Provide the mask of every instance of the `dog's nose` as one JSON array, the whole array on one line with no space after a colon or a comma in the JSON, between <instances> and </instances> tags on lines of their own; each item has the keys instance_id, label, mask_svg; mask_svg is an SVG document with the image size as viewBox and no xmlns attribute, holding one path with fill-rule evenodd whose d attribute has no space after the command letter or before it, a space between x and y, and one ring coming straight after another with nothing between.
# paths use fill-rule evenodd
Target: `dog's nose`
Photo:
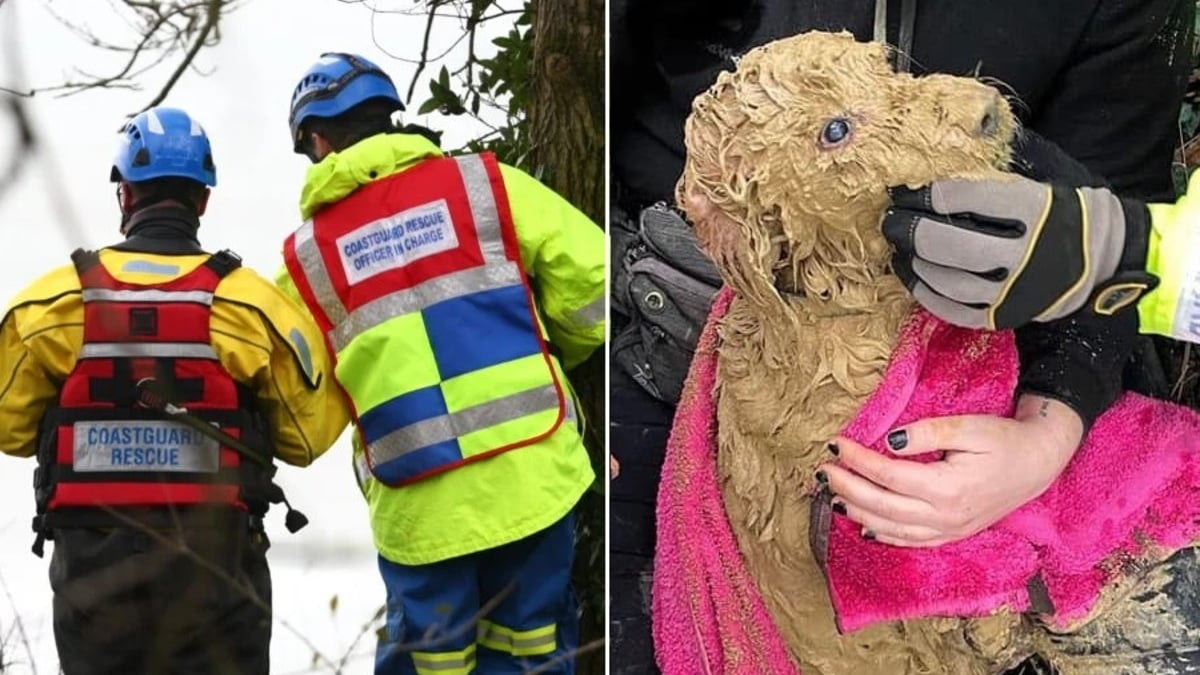
<instances>
[{"instance_id":1,"label":"dog's nose","mask_svg":"<svg viewBox=\"0 0 1200 675\"><path fill-rule=\"evenodd\" d=\"M995 135L999 129L1001 119L999 106L993 101L984 108L983 113L979 121L978 130L978 134L985 137L991 137Z\"/></svg>"}]
</instances>

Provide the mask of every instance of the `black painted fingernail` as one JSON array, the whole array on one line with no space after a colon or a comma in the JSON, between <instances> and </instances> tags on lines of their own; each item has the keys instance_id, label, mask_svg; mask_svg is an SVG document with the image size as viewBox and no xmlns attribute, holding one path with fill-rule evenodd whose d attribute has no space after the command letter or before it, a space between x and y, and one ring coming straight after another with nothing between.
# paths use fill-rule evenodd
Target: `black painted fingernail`
<instances>
[{"instance_id":1,"label":"black painted fingernail","mask_svg":"<svg viewBox=\"0 0 1200 675\"><path fill-rule=\"evenodd\" d=\"M828 485L828 478L827 474L822 470L818 470L815 475L816 480L822 485Z\"/></svg>"},{"instance_id":2,"label":"black painted fingernail","mask_svg":"<svg viewBox=\"0 0 1200 675\"><path fill-rule=\"evenodd\" d=\"M832 455L837 456L840 454L840 450L835 442L830 442L826 445L828 450Z\"/></svg>"},{"instance_id":3,"label":"black painted fingernail","mask_svg":"<svg viewBox=\"0 0 1200 675\"><path fill-rule=\"evenodd\" d=\"M831 510L835 513L842 515L846 515L847 511L846 507L844 503L839 501L834 501L831 505Z\"/></svg>"},{"instance_id":4,"label":"black painted fingernail","mask_svg":"<svg viewBox=\"0 0 1200 675\"><path fill-rule=\"evenodd\" d=\"M896 451L904 449L908 443L907 431L902 429L889 433L887 437L887 443L892 450Z\"/></svg>"},{"instance_id":5,"label":"black painted fingernail","mask_svg":"<svg viewBox=\"0 0 1200 675\"><path fill-rule=\"evenodd\" d=\"M868 529L864 529L860 535L865 539L871 541L875 540L876 536L872 530Z\"/></svg>"}]
</instances>

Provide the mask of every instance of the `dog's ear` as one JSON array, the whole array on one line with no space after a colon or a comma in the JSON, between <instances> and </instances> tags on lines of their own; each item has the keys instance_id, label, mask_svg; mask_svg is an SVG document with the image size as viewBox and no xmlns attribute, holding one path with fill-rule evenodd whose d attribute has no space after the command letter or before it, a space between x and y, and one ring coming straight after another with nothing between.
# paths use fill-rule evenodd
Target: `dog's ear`
<instances>
[{"instance_id":1,"label":"dog's ear","mask_svg":"<svg viewBox=\"0 0 1200 675\"><path fill-rule=\"evenodd\" d=\"M779 259L779 245L761 220L747 213L740 205L727 201L717 205L701 185L693 182L686 170L677 192L678 202L692 224L702 248L713 262L725 283L740 295L762 305L779 303L780 299L774 285L774 268ZM727 209L739 209L736 213Z\"/></svg>"}]
</instances>

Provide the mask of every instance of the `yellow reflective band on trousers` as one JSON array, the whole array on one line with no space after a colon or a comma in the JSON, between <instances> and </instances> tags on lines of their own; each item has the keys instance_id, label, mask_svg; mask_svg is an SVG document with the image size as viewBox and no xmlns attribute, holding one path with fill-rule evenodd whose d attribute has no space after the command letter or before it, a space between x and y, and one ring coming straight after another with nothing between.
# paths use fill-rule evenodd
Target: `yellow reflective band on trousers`
<instances>
[{"instance_id":1,"label":"yellow reflective band on trousers","mask_svg":"<svg viewBox=\"0 0 1200 675\"><path fill-rule=\"evenodd\" d=\"M320 217L303 225L293 238L294 254L316 304L331 323L327 334L337 356L336 374L358 413L358 428L372 472L384 485L401 486L479 458L533 443L551 434L564 420L569 394L557 375L547 351L544 328L536 314L521 264L506 253L504 226L485 159L474 155L448 160L461 177L482 262L424 279L356 306L339 297L326 264L336 264L319 242L335 235L314 229L323 226ZM389 179L402 181L395 191L403 195L403 172ZM388 206L401 209L412 208L401 201Z\"/></svg>"},{"instance_id":2,"label":"yellow reflective band on trousers","mask_svg":"<svg viewBox=\"0 0 1200 675\"><path fill-rule=\"evenodd\" d=\"M476 664L476 645L472 644L462 650L450 652L435 652L413 651L411 657L418 675L469 675L474 672Z\"/></svg>"},{"instance_id":3,"label":"yellow reflective band on trousers","mask_svg":"<svg viewBox=\"0 0 1200 675\"><path fill-rule=\"evenodd\" d=\"M494 650L507 653L517 657L540 656L553 653L557 645L557 625L553 624L529 630L519 631L485 620L480 620L478 632L478 645Z\"/></svg>"}]
</instances>

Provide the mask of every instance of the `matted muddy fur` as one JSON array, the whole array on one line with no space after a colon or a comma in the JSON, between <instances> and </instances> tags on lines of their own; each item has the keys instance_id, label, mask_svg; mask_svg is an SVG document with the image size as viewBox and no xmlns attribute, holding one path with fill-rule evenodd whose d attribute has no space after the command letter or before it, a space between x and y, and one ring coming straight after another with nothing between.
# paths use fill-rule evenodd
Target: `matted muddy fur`
<instances>
[{"instance_id":1,"label":"matted muddy fur","mask_svg":"<svg viewBox=\"0 0 1200 675\"><path fill-rule=\"evenodd\" d=\"M733 219L733 226L691 209L700 238L736 296L720 327L717 404L720 480L728 514L749 570L805 675L855 675L919 673L994 674L1031 652L1034 635L1017 616L1003 615L981 620L938 619L890 623L839 637L824 582L808 545L809 502L815 466L828 457L824 446L849 421L880 380L900 326L913 306L903 287L889 271L889 249L878 228L888 186L925 184L935 177L995 177L1008 161L1015 120L999 92L972 79L933 75L918 78L892 72L884 46L857 42L848 34L812 33L768 44L744 55L735 72L722 74L710 90L696 99L686 126L688 157L676 199L682 206L701 194ZM848 125L850 134L838 143L839 119Z\"/></svg>"}]
</instances>

